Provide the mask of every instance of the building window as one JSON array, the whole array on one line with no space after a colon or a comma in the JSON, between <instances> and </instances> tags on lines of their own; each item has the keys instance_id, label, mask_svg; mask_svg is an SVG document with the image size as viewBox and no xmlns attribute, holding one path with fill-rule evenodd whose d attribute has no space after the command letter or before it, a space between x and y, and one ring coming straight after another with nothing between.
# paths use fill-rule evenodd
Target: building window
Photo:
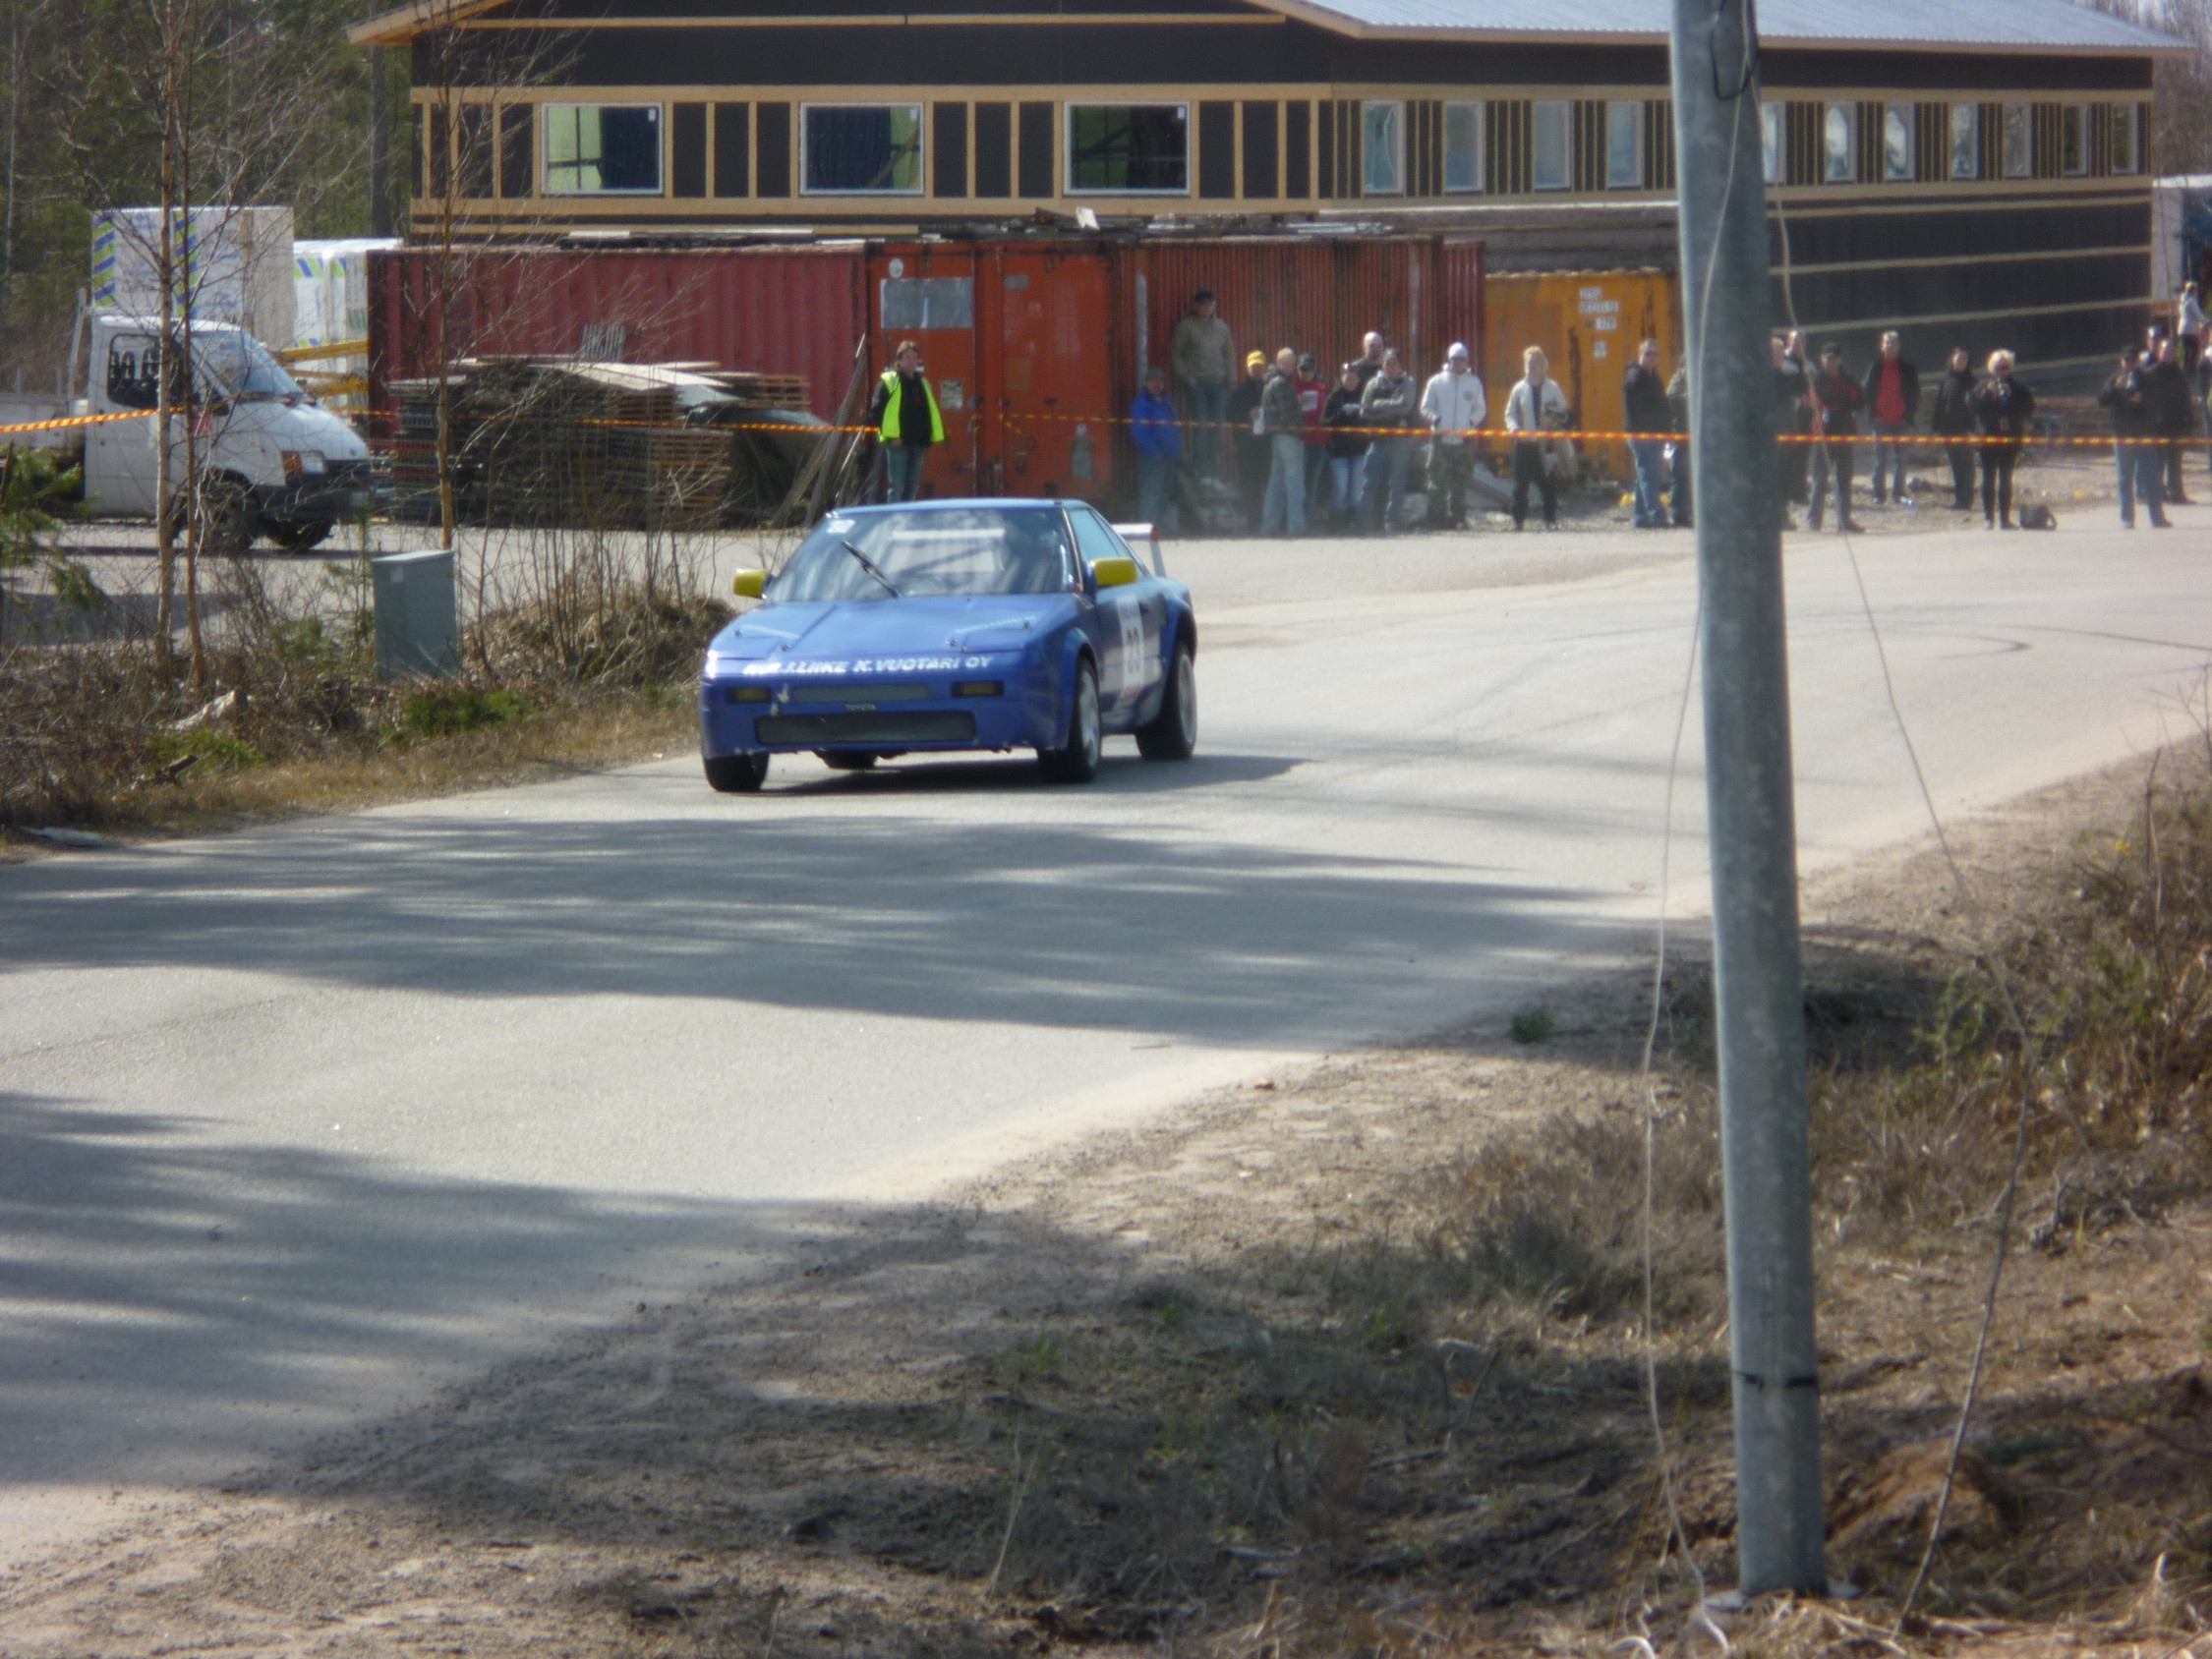
<instances>
[{"instance_id":1,"label":"building window","mask_svg":"<svg viewBox=\"0 0 2212 1659\"><path fill-rule=\"evenodd\" d=\"M857 105L819 104L801 106L801 194L921 194L923 179L922 113L920 104Z\"/></svg>"},{"instance_id":2,"label":"building window","mask_svg":"<svg viewBox=\"0 0 2212 1659\"><path fill-rule=\"evenodd\" d=\"M610 194L660 195L662 190L661 106L551 104L545 106L545 188L549 194Z\"/></svg>"},{"instance_id":3,"label":"building window","mask_svg":"<svg viewBox=\"0 0 2212 1659\"><path fill-rule=\"evenodd\" d=\"M2007 179L2032 178L2034 170L2032 106L2025 103L2008 103L2003 106L2003 171Z\"/></svg>"},{"instance_id":4,"label":"building window","mask_svg":"<svg viewBox=\"0 0 2212 1659\"><path fill-rule=\"evenodd\" d=\"M1363 195L1395 195L1403 193L1404 103L1396 101L1368 101L1362 104L1362 136Z\"/></svg>"},{"instance_id":5,"label":"building window","mask_svg":"<svg viewBox=\"0 0 2212 1659\"><path fill-rule=\"evenodd\" d=\"M1072 194L1190 194L1190 106L1185 103L1166 104L1072 104L1067 107L1067 190Z\"/></svg>"},{"instance_id":6,"label":"building window","mask_svg":"<svg viewBox=\"0 0 2212 1659\"><path fill-rule=\"evenodd\" d=\"M1605 185L1609 189L1640 189L1644 185L1642 143L1645 105L1639 100L1611 100L1606 105L1605 126L1606 147Z\"/></svg>"},{"instance_id":7,"label":"building window","mask_svg":"<svg viewBox=\"0 0 2212 1659\"><path fill-rule=\"evenodd\" d=\"M1564 191L1571 187L1571 105L1568 101L1541 100L1533 104L1533 189L1540 191Z\"/></svg>"},{"instance_id":8,"label":"building window","mask_svg":"<svg viewBox=\"0 0 2212 1659\"><path fill-rule=\"evenodd\" d=\"M1769 101L1761 104L1761 117L1764 181L1770 185L1779 185L1785 181L1786 144L1786 105Z\"/></svg>"},{"instance_id":9,"label":"building window","mask_svg":"<svg viewBox=\"0 0 2212 1659\"><path fill-rule=\"evenodd\" d=\"M1915 177L1915 152L1911 106L1892 104L1885 106L1883 118L1883 176L1886 182L1909 182Z\"/></svg>"},{"instance_id":10,"label":"building window","mask_svg":"<svg viewBox=\"0 0 2212 1659\"><path fill-rule=\"evenodd\" d=\"M2135 174L2141 168L2140 106L2135 104L2123 104L2112 110L2112 125L2111 171L2116 174Z\"/></svg>"},{"instance_id":11,"label":"building window","mask_svg":"<svg viewBox=\"0 0 2212 1659\"><path fill-rule=\"evenodd\" d=\"M2080 104L2067 104L2061 108L2061 147L2062 173L2066 176L2083 176L2089 171L2088 107Z\"/></svg>"},{"instance_id":12,"label":"building window","mask_svg":"<svg viewBox=\"0 0 2212 1659\"><path fill-rule=\"evenodd\" d=\"M1953 180L1971 181L1980 177L1980 111L1978 105L1965 103L1950 105L1949 127L1950 141L1949 176Z\"/></svg>"},{"instance_id":13,"label":"building window","mask_svg":"<svg viewBox=\"0 0 2212 1659\"><path fill-rule=\"evenodd\" d=\"M1480 102L1453 101L1444 105L1444 189L1447 194L1481 193L1484 180L1483 144L1484 124L1484 105Z\"/></svg>"},{"instance_id":14,"label":"building window","mask_svg":"<svg viewBox=\"0 0 2212 1659\"><path fill-rule=\"evenodd\" d=\"M1857 177L1857 106L1849 103L1831 103L1826 106L1824 130L1825 150L1824 179L1831 183L1854 182Z\"/></svg>"}]
</instances>

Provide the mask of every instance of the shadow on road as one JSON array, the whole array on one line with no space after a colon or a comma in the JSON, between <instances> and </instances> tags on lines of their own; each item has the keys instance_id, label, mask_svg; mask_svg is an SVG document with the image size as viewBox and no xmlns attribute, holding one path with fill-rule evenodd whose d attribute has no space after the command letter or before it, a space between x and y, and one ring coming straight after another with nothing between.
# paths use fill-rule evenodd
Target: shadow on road
<instances>
[{"instance_id":1,"label":"shadow on road","mask_svg":"<svg viewBox=\"0 0 2212 1659\"><path fill-rule=\"evenodd\" d=\"M291 1146L214 1142L194 1120L83 1110L70 1102L0 1092L0 1485L157 1477L169 1451L200 1451L226 1467L251 1457L272 1428L341 1422L362 1402L366 1369L380 1366L417 1378L447 1362L479 1366L501 1345L495 1328L553 1280L605 1285L637 1253L707 1243L732 1269L748 1250L781 1247L786 1238L768 1212L672 1198L618 1197L512 1184L398 1176L365 1160Z\"/></svg>"},{"instance_id":2,"label":"shadow on road","mask_svg":"<svg viewBox=\"0 0 2212 1659\"><path fill-rule=\"evenodd\" d=\"M1326 1033L1351 985L1368 1006L1402 984L1409 997L1434 993L1424 952L1493 955L1507 975L1517 954L1602 949L1621 941L1591 888L1471 879L1467 867L1058 823L936 821L916 815L817 814L789 798L741 801L713 816L654 816L515 820L396 813L129 853L50 860L0 873L14 970L153 967L262 971L313 982L469 997L671 996L929 1018L1128 1028L1235 1044ZM1001 782L991 768L960 766L951 778L841 778L824 792L898 797Z\"/></svg>"}]
</instances>

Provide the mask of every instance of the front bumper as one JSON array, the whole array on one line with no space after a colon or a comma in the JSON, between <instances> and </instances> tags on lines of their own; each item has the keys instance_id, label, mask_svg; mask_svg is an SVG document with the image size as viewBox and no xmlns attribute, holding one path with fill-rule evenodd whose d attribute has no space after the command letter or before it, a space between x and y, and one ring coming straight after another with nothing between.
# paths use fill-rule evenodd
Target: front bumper
<instances>
[{"instance_id":1,"label":"front bumper","mask_svg":"<svg viewBox=\"0 0 2212 1659\"><path fill-rule=\"evenodd\" d=\"M966 657L954 668L912 666L909 658L879 674L846 669L831 683L782 664L767 672L728 671L710 672L699 684L702 753L712 756L747 753L806 752L892 753L975 750L994 751L1049 747L1058 743L1059 700L1053 678L1044 667L1000 658ZM1002 689L997 695L959 695L955 684L995 681Z\"/></svg>"},{"instance_id":2,"label":"front bumper","mask_svg":"<svg viewBox=\"0 0 2212 1659\"><path fill-rule=\"evenodd\" d=\"M328 461L320 474L302 473L289 478L281 485L262 486L255 490L256 506L262 520L286 523L336 522L376 510L379 503L372 459Z\"/></svg>"}]
</instances>

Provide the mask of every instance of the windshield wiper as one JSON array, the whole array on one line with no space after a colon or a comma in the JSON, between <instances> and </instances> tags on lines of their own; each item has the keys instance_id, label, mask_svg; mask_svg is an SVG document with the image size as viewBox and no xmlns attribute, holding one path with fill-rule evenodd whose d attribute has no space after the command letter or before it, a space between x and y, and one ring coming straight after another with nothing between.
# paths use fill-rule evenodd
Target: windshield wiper
<instances>
[{"instance_id":1,"label":"windshield wiper","mask_svg":"<svg viewBox=\"0 0 2212 1659\"><path fill-rule=\"evenodd\" d=\"M866 573L877 582L895 599L902 597L900 590L871 559L848 541L841 539L839 543L856 560Z\"/></svg>"}]
</instances>

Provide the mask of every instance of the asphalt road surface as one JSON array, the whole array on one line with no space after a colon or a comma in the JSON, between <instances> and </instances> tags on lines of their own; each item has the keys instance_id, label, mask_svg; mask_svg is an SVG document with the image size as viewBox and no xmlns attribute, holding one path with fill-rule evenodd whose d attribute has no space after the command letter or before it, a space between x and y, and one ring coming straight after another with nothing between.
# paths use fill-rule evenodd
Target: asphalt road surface
<instances>
[{"instance_id":1,"label":"asphalt road surface","mask_svg":"<svg viewBox=\"0 0 2212 1659\"><path fill-rule=\"evenodd\" d=\"M0 1559L96 1522L109 1496L205 1481L623 1306L773 1255L800 1230L1304 1055L1528 1004L1546 982L1648 949L1659 909L1664 801L1696 609L1687 536L1613 534L1171 547L1200 611L1201 754L1189 766L1145 765L1119 739L1093 787L1045 785L1027 758L904 762L862 776L781 759L759 797L710 794L694 759L218 838L44 859L0 873ZM1942 811L1962 815L2182 734L2212 651L2204 513L2172 533L2124 533L2088 516L2057 535L1910 535L1858 543L1905 715ZM1817 868L1922 831L1924 816L1841 543L1793 537L1789 568L1803 862ZM1694 703L1674 800L1673 913L1704 910L1703 800Z\"/></svg>"}]
</instances>

